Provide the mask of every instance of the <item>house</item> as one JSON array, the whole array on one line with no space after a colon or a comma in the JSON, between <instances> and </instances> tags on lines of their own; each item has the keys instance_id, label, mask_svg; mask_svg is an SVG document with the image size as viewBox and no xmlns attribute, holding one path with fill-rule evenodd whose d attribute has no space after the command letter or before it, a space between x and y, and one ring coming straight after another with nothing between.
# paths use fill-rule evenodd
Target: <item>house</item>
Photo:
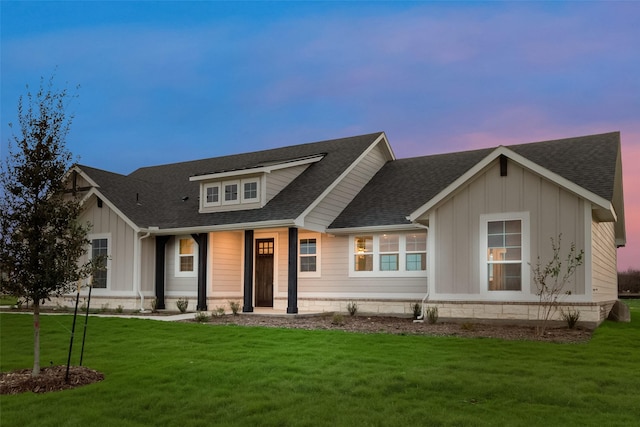
<instances>
[{"instance_id":1,"label":"house","mask_svg":"<svg viewBox=\"0 0 640 427\"><path fill-rule=\"evenodd\" d=\"M126 176L78 164L69 173L69 190L84 202L83 220L92 223L90 256L109 255L107 269L93 277L92 303L136 309L174 308L177 298L188 298L191 309L206 310L228 306L229 301L241 302L243 313L262 306L293 314L308 311L344 311L349 301L357 301L360 312L406 314L428 295L428 305L438 306L440 318L536 320L539 302L530 266L549 257L552 239L561 235L565 253L573 242L586 258L568 285L561 304L581 311L581 320L598 324L606 317L617 299L616 248L626 244L621 166L620 136L619 132L397 160L384 132L222 157L141 168Z\"/></svg>"}]
</instances>

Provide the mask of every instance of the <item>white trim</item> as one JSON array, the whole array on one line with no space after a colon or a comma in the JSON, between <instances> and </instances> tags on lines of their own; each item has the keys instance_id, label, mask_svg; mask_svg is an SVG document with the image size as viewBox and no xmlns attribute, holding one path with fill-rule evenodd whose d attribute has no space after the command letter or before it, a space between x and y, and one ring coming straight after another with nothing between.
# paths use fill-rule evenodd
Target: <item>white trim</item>
<instances>
[{"instance_id":1,"label":"white trim","mask_svg":"<svg viewBox=\"0 0 640 427\"><path fill-rule=\"evenodd\" d=\"M119 210L110 200L103 196L101 192L95 188L92 188L80 201L81 205L84 205L89 200L90 196L94 195L99 198L119 217L136 232L140 232L141 230L138 226Z\"/></svg>"},{"instance_id":2,"label":"white trim","mask_svg":"<svg viewBox=\"0 0 640 427\"><path fill-rule=\"evenodd\" d=\"M562 187L568 191L580 197L589 201L601 209L611 214L613 222L616 220L616 214L611 202L597 195L553 172L537 164L518 154L506 147L500 146L462 175L426 203L409 215L408 219L413 222L416 220L474 177L501 155L505 156L538 175Z\"/></svg>"},{"instance_id":3,"label":"white trim","mask_svg":"<svg viewBox=\"0 0 640 427\"><path fill-rule=\"evenodd\" d=\"M215 207L221 206L222 202L222 192L221 188L222 186L220 181L212 182L202 183L201 187L201 191L202 209L206 208ZM218 200L215 202L209 202L208 197L207 190L210 188L217 188L218 192L217 197L218 195Z\"/></svg>"},{"instance_id":4,"label":"white trim","mask_svg":"<svg viewBox=\"0 0 640 427\"><path fill-rule=\"evenodd\" d=\"M106 272L107 275L106 280L106 288L93 288L94 292L96 290L107 291L111 290L112 262L112 241L111 232L105 233L91 233L87 235L87 239L90 243L90 248L88 252L88 258L91 260L93 256L92 244L93 240L103 239L107 239L107 249Z\"/></svg>"},{"instance_id":5,"label":"white trim","mask_svg":"<svg viewBox=\"0 0 640 427\"><path fill-rule=\"evenodd\" d=\"M359 234L354 234L349 236L349 250L348 254L349 258L349 277L355 278L368 277L398 277L402 278L421 277L428 277L429 266L428 265L428 251L427 258L426 270L418 270L406 271L406 235L413 233L422 233L426 234L427 244L426 250L428 250L430 237L428 231L424 229L413 230L402 233L387 233L390 234L396 234L399 236L398 265L398 270L384 271L380 271L380 255L382 254L379 247L380 243L380 235L386 233L367 233L365 234L373 237L373 249L370 254L373 258L372 271L355 271L355 238L361 236L365 233Z\"/></svg>"},{"instance_id":6,"label":"white trim","mask_svg":"<svg viewBox=\"0 0 640 427\"><path fill-rule=\"evenodd\" d=\"M198 267L198 242L195 241L192 236L184 235L175 236L174 243L174 258L175 262L174 266L174 277L197 277ZM180 271L180 258L183 256L193 256L193 271ZM180 255L180 240L191 240L193 244L193 255Z\"/></svg>"},{"instance_id":7,"label":"white trim","mask_svg":"<svg viewBox=\"0 0 640 427\"><path fill-rule=\"evenodd\" d=\"M321 233L315 233L306 232L298 234L298 252L297 256L298 272L298 278L316 278L321 277L321 261L322 247L321 240L322 236ZM315 255L316 259L316 271L312 271L306 272L301 271L301 258L304 256L312 256L304 254L306 255L301 254L300 249L300 241L303 239L316 239L316 251Z\"/></svg>"},{"instance_id":8,"label":"white trim","mask_svg":"<svg viewBox=\"0 0 640 427\"><path fill-rule=\"evenodd\" d=\"M235 223L218 225L189 227L177 228L157 229L150 228L146 229L141 229L141 231L151 231L155 235L167 235L190 234L195 234L222 231L243 231L249 229L267 229L289 227L295 226L292 220L276 220L259 222L243 223Z\"/></svg>"},{"instance_id":9,"label":"white trim","mask_svg":"<svg viewBox=\"0 0 640 427\"><path fill-rule=\"evenodd\" d=\"M382 132L368 148L353 162L343 171L341 175L328 186L324 190L294 221L297 227L304 227L305 217L316 208L318 204L322 202L344 179L380 142L384 142L388 154L390 158L389 160L395 160L395 157L387 140L384 132Z\"/></svg>"},{"instance_id":10,"label":"white trim","mask_svg":"<svg viewBox=\"0 0 640 427\"><path fill-rule=\"evenodd\" d=\"M359 227L328 229L325 231L329 234L338 235L342 235L363 234L368 233L401 232L410 232L421 229L424 230L424 226L418 223L411 224L407 224L385 225L377 226Z\"/></svg>"},{"instance_id":11,"label":"white trim","mask_svg":"<svg viewBox=\"0 0 640 427\"><path fill-rule=\"evenodd\" d=\"M531 283L529 271L530 261L530 248L531 244L530 233L530 216L529 212L506 212L502 213L481 214L479 220L479 272L480 296L486 300L495 301L504 301L519 300L531 296L535 296L535 290L531 288ZM487 257L488 234L487 225L489 221L508 221L511 220L521 220L521 289L517 291L503 290L498 290L490 291L488 288L487 273Z\"/></svg>"},{"instance_id":12,"label":"white trim","mask_svg":"<svg viewBox=\"0 0 640 427\"><path fill-rule=\"evenodd\" d=\"M223 206L230 205L235 205L240 204L241 195L240 192L240 180L235 180L231 181L222 181L221 183L222 191L221 198ZM226 198L227 192L227 187L231 187L236 185L236 198L227 200Z\"/></svg>"},{"instance_id":13,"label":"white trim","mask_svg":"<svg viewBox=\"0 0 640 427\"><path fill-rule=\"evenodd\" d=\"M584 236L585 240L584 245L584 262L583 266L585 275L584 280L584 294L591 302L593 295L593 224L591 208L588 203L584 203Z\"/></svg>"},{"instance_id":14,"label":"white trim","mask_svg":"<svg viewBox=\"0 0 640 427\"><path fill-rule=\"evenodd\" d=\"M93 187L99 187L99 185L84 172L79 166L80 165L74 165L65 175L63 179L63 181L67 180L70 176L72 171L76 171L78 173Z\"/></svg>"},{"instance_id":15,"label":"white trim","mask_svg":"<svg viewBox=\"0 0 640 427\"><path fill-rule=\"evenodd\" d=\"M321 154L276 163L266 166L258 166L258 167L229 171L192 176L188 179L191 181L200 181L218 179L233 177L240 177L245 175L261 173L271 173L272 171L303 165L314 163L320 161L326 155L322 154Z\"/></svg>"}]
</instances>

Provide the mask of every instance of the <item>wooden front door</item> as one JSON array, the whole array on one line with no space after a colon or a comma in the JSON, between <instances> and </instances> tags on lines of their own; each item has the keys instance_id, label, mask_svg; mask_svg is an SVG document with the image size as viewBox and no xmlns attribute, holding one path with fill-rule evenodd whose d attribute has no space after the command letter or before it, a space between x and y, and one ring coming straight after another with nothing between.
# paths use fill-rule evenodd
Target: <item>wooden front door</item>
<instances>
[{"instance_id":1,"label":"wooden front door","mask_svg":"<svg viewBox=\"0 0 640 427\"><path fill-rule=\"evenodd\" d=\"M256 307L273 307L273 287L274 265L274 239L256 239L256 264L255 268L256 290Z\"/></svg>"}]
</instances>

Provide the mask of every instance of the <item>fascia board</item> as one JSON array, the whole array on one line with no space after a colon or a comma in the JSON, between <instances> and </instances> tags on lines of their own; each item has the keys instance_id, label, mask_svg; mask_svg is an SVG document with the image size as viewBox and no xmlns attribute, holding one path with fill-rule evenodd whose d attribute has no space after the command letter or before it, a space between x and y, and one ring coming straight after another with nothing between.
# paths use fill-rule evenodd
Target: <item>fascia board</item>
<instances>
[{"instance_id":1,"label":"fascia board","mask_svg":"<svg viewBox=\"0 0 640 427\"><path fill-rule=\"evenodd\" d=\"M343 172L336 180L323 191L321 195L312 202L295 220L295 224L304 224L304 218L329 194L334 190L337 186L380 142L383 142L390 160L394 160L395 157L387 140L386 135L382 132L359 157L347 168Z\"/></svg>"},{"instance_id":2,"label":"fascia board","mask_svg":"<svg viewBox=\"0 0 640 427\"><path fill-rule=\"evenodd\" d=\"M155 227L149 227L140 230L144 232L149 232L154 235L175 235L192 234L222 231L233 231L250 230L272 228L292 227L296 225L293 220L273 220L275 221L270 221L246 223L236 223L220 225L203 226L159 229Z\"/></svg>"},{"instance_id":3,"label":"fascia board","mask_svg":"<svg viewBox=\"0 0 640 427\"><path fill-rule=\"evenodd\" d=\"M232 177L235 177L253 174L270 173L273 171L297 166L314 163L320 161L325 155L318 155L302 159L288 162L284 162L268 166L263 166L255 168L242 169L231 171L202 175L192 176L188 179L193 182L196 181L215 180Z\"/></svg>"},{"instance_id":4,"label":"fascia board","mask_svg":"<svg viewBox=\"0 0 640 427\"><path fill-rule=\"evenodd\" d=\"M501 155L503 155L536 174L551 181L602 209L610 212L615 220L615 212L610 202L563 177L541 166L518 154L506 147L500 146L492 152L430 200L407 217L410 221L414 222L422 215L465 184Z\"/></svg>"},{"instance_id":5,"label":"fascia board","mask_svg":"<svg viewBox=\"0 0 640 427\"><path fill-rule=\"evenodd\" d=\"M357 227L334 229L327 229L326 232L330 234L337 235L345 235L367 233L394 232L392 231L405 231L424 230L426 227L416 224L396 224L394 225L371 226L367 227Z\"/></svg>"},{"instance_id":6,"label":"fascia board","mask_svg":"<svg viewBox=\"0 0 640 427\"><path fill-rule=\"evenodd\" d=\"M99 187L99 186L93 179L89 177L89 175L82 170L78 165L74 165L65 175L64 180L67 180L70 176L73 171L75 171L93 187Z\"/></svg>"},{"instance_id":7,"label":"fascia board","mask_svg":"<svg viewBox=\"0 0 640 427\"><path fill-rule=\"evenodd\" d=\"M98 190L94 186L81 200L81 204L85 204L92 195L98 197L114 212L137 233L141 230L138 226L119 209L107 198Z\"/></svg>"}]
</instances>

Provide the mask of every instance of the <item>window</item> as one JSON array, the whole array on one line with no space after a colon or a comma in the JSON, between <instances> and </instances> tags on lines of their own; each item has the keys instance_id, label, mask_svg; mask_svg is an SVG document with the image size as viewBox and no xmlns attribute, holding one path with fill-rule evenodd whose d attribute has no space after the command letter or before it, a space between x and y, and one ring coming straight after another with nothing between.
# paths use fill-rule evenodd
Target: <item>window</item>
<instances>
[{"instance_id":1,"label":"window","mask_svg":"<svg viewBox=\"0 0 640 427\"><path fill-rule=\"evenodd\" d=\"M483 284L482 291L497 296L504 292L520 292L529 288L529 275L525 273L525 267L529 260L528 244L529 240L529 213L513 213L511 214L489 214L481 216L480 256L481 276Z\"/></svg>"},{"instance_id":2,"label":"window","mask_svg":"<svg viewBox=\"0 0 640 427\"><path fill-rule=\"evenodd\" d=\"M176 239L176 262L175 275L179 277L190 277L196 275L197 258L196 253L197 243L190 237L184 236Z\"/></svg>"},{"instance_id":3,"label":"window","mask_svg":"<svg viewBox=\"0 0 640 427\"><path fill-rule=\"evenodd\" d=\"M397 276L426 276L426 266L427 232L419 232L356 236L352 237L353 264L350 270L354 276L362 275Z\"/></svg>"},{"instance_id":4,"label":"window","mask_svg":"<svg viewBox=\"0 0 640 427\"><path fill-rule=\"evenodd\" d=\"M258 199L258 185L257 181L254 181L250 182L244 182L243 185L243 201L256 200Z\"/></svg>"},{"instance_id":5,"label":"window","mask_svg":"<svg viewBox=\"0 0 640 427\"><path fill-rule=\"evenodd\" d=\"M355 238L355 271L373 271L373 236L359 236Z\"/></svg>"},{"instance_id":6,"label":"window","mask_svg":"<svg viewBox=\"0 0 640 427\"><path fill-rule=\"evenodd\" d=\"M305 233L299 235L299 244L298 249L299 255L298 260L298 275L301 277L320 277L320 245L321 239L319 233Z\"/></svg>"},{"instance_id":7,"label":"window","mask_svg":"<svg viewBox=\"0 0 640 427\"><path fill-rule=\"evenodd\" d=\"M106 268L95 271L93 275L93 281L92 283L94 288L99 288L106 289L107 287L108 272L106 266L107 266L108 248L108 238L95 238L91 240L91 258L94 259L98 257L104 257L104 264L102 265Z\"/></svg>"},{"instance_id":8,"label":"window","mask_svg":"<svg viewBox=\"0 0 640 427\"><path fill-rule=\"evenodd\" d=\"M522 281L522 224L521 220L509 220L505 221L487 221L487 250L488 278L489 290L495 291L510 290L521 291Z\"/></svg>"},{"instance_id":9,"label":"window","mask_svg":"<svg viewBox=\"0 0 640 427\"><path fill-rule=\"evenodd\" d=\"M237 202L238 200L238 186L237 182L232 184L225 184L224 187L224 201L227 203Z\"/></svg>"},{"instance_id":10,"label":"window","mask_svg":"<svg viewBox=\"0 0 640 427\"><path fill-rule=\"evenodd\" d=\"M416 233L414 234L406 235L406 244L405 248L406 254L406 271L426 271L426 253L427 237L426 233Z\"/></svg>"},{"instance_id":11,"label":"window","mask_svg":"<svg viewBox=\"0 0 640 427\"><path fill-rule=\"evenodd\" d=\"M219 187L216 186L206 187L206 203L209 204L217 204L219 201Z\"/></svg>"},{"instance_id":12,"label":"window","mask_svg":"<svg viewBox=\"0 0 640 427\"><path fill-rule=\"evenodd\" d=\"M399 235L385 235L380 236L379 242L380 262L380 271L398 271L399 267Z\"/></svg>"}]
</instances>

